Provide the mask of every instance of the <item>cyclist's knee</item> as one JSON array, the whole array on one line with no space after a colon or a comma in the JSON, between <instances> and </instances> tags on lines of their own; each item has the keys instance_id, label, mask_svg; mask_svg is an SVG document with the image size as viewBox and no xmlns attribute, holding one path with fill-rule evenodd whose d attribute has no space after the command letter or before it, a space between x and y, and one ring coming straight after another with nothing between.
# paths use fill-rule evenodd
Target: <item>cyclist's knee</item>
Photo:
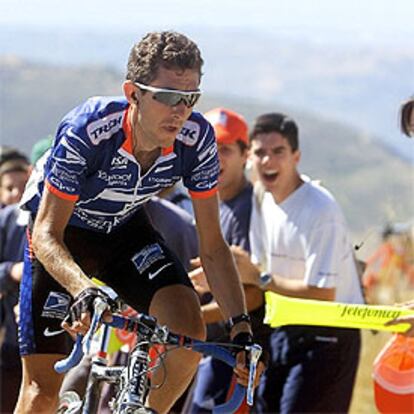
<instances>
[{"instance_id":1,"label":"cyclist's knee","mask_svg":"<svg viewBox=\"0 0 414 414\"><path fill-rule=\"evenodd\" d=\"M191 337L200 340L206 340L206 326L201 314L201 310L199 309L194 309L190 312L185 315L181 314L181 318L179 322L180 328L176 330L177 332Z\"/></svg>"},{"instance_id":2,"label":"cyclist's knee","mask_svg":"<svg viewBox=\"0 0 414 414\"><path fill-rule=\"evenodd\" d=\"M181 334L200 340L206 340L206 327L200 313L195 311L193 314L189 314L184 317L184 316L178 320L173 321L173 323L166 323L167 327L168 325L172 331Z\"/></svg>"},{"instance_id":3,"label":"cyclist's knee","mask_svg":"<svg viewBox=\"0 0 414 414\"><path fill-rule=\"evenodd\" d=\"M155 316L160 324L165 324L174 332L192 337L197 339L204 340L206 335L205 325L202 318L198 299L194 291L186 286L174 286L165 287L157 292L152 301L150 308L150 313Z\"/></svg>"},{"instance_id":4,"label":"cyclist's knee","mask_svg":"<svg viewBox=\"0 0 414 414\"><path fill-rule=\"evenodd\" d=\"M205 340L206 338L206 328L205 324L201 318L201 316L198 320L194 320L191 324L189 324L187 329L188 331L187 335L193 338L200 340Z\"/></svg>"}]
</instances>

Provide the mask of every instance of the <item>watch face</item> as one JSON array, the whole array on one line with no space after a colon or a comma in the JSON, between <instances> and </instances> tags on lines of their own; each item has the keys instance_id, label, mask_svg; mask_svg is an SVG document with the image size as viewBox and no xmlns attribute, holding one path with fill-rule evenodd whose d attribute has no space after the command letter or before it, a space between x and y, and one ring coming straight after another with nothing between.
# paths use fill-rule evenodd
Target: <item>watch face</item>
<instances>
[{"instance_id":1,"label":"watch face","mask_svg":"<svg viewBox=\"0 0 414 414\"><path fill-rule=\"evenodd\" d=\"M260 276L260 287L262 288L266 286L271 282L272 278L271 274L269 273L262 273Z\"/></svg>"}]
</instances>

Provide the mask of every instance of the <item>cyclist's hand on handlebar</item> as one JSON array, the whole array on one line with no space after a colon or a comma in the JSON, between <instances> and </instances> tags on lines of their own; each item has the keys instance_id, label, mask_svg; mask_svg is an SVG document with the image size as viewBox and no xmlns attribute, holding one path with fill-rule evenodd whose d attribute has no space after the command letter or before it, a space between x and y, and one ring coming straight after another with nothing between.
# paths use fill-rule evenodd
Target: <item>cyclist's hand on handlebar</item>
<instances>
[{"instance_id":1,"label":"cyclist's hand on handlebar","mask_svg":"<svg viewBox=\"0 0 414 414\"><path fill-rule=\"evenodd\" d=\"M62 323L62 327L72 335L80 334L85 335L90 326L91 320L91 315L93 315L94 309L94 303L96 298L99 298L108 305L108 309L104 314L104 319L110 321L111 319L111 312L118 308L117 303L99 288L90 287L85 289L78 295L74 299L74 301L70 308L68 313Z\"/></svg>"},{"instance_id":2,"label":"cyclist's hand on handlebar","mask_svg":"<svg viewBox=\"0 0 414 414\"><path fill-rule=\"evenodd\" d=\"M249 380L249 364L247 352L241 349L236 355L236 359L237 363L234 369L234 373L236 374L237 382L243 386L247 387ZM251 334L247 332L240 332L233 338L232 343L236 345L245 346L253 344L253 339ZM265 369L265 364L261 361L259 361L257 367L256 373L254 381L254 387L258 386L261 376Z\"/></svg>"},{"instance_id":3,"label":"cyclist's hand on handlebar","mask_svg":"<svg viewBox=\"0 0 414 414\"><path fill-rule=\"evenodd\" d=\"M68 322L68 319L64 319L61 325L72 337L72 339L75 339L77 334L83 335L84 337L89 329L91 322L91 317L89 313L87 312L83 312L85 313L82 313L79 319L72 322Z\"/></svg>"}]
</instances>

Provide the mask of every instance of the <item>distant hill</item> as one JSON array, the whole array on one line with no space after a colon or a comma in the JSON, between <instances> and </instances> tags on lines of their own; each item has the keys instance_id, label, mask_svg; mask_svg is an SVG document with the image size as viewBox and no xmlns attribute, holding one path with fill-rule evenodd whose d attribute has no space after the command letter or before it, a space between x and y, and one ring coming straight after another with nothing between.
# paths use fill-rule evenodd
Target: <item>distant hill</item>
<instances>
[{"instance_id":1,"label":"distant hill","mask_svg":"<svg viewBox=\"0 0 414 414\"><path fill-rule=\"evenodd\" d=\"M399 154L414 163L414 148L408 140L402 139L397 126L398 108L401 101L414 93L414 46L390 46L374 43L370 45L356 39L351 43L342 43L330 38L329 31L320 36L303 37L295 28L290 34L274 29L272 34L265 26L259 31L230 27L211 30L199 24L185 28L184 32L191 36L201 48L205 63L202 86L210 95L223 94L241 99L258 99L271 105L283 104L344 122L375 135L374 139L385 142ZM123 73L130 46L155 23L149 21L144 24L126 25L124 31L88 30L74 30L21 27L0 27L0 54L14 54L24 59L68 66L87 66L94 64L111 67Z\"/></svg>"},{"instance_id":2,"label":"distant hill","mask_svg":"<svg viewBox=\"0 0 414 414\"><path fill-rule=\"evenodd\" d=\"M413 167L392 154L371 137L346 125L324 119L278 104L268 104L233 98L225 98L218 96L204 96L201 101L198 109L203 111L219 105L229 107L241 112L250 123L258 114L275 110L287 112L297 120L300 128L302 156L301 170L314 178L321 179L334 194L342 205L355 237L359 237L374 226L381 226L388 221L406 221L412 219L414 210L414 172ZM47 65L32 63L11 57L0 59L1 110L0 117L0 143L16 146L29 153L32 146L39 138L54 132L59 121L66 112L89 96L100 95L121 94L122 73L102 67L68 67Z\"/></svg>"}]
</instances>

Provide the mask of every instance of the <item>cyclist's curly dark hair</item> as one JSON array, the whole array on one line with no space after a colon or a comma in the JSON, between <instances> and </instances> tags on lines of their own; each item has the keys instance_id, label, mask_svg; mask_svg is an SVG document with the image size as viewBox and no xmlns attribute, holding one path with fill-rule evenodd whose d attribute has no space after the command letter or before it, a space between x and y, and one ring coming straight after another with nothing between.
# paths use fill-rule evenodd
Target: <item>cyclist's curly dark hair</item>
<instances>
[{"instance_id":1,"label":"cyclist's curly dark hair","mask_svg":"<svg viewBox=\"0 0 414 414\"><path fill-rule=\"evenodd\" d=\"M149 84L157 75L158 68L163 67L167 69L197 70L201 76L201 70L203 62L199 48L194 42L184 35L173 31L164 31L162 32L151 32L144 36L141 41L137 42L132 48L128 59L126 79L139 82L145 84Z\"/></svg>"}]
</instances>

